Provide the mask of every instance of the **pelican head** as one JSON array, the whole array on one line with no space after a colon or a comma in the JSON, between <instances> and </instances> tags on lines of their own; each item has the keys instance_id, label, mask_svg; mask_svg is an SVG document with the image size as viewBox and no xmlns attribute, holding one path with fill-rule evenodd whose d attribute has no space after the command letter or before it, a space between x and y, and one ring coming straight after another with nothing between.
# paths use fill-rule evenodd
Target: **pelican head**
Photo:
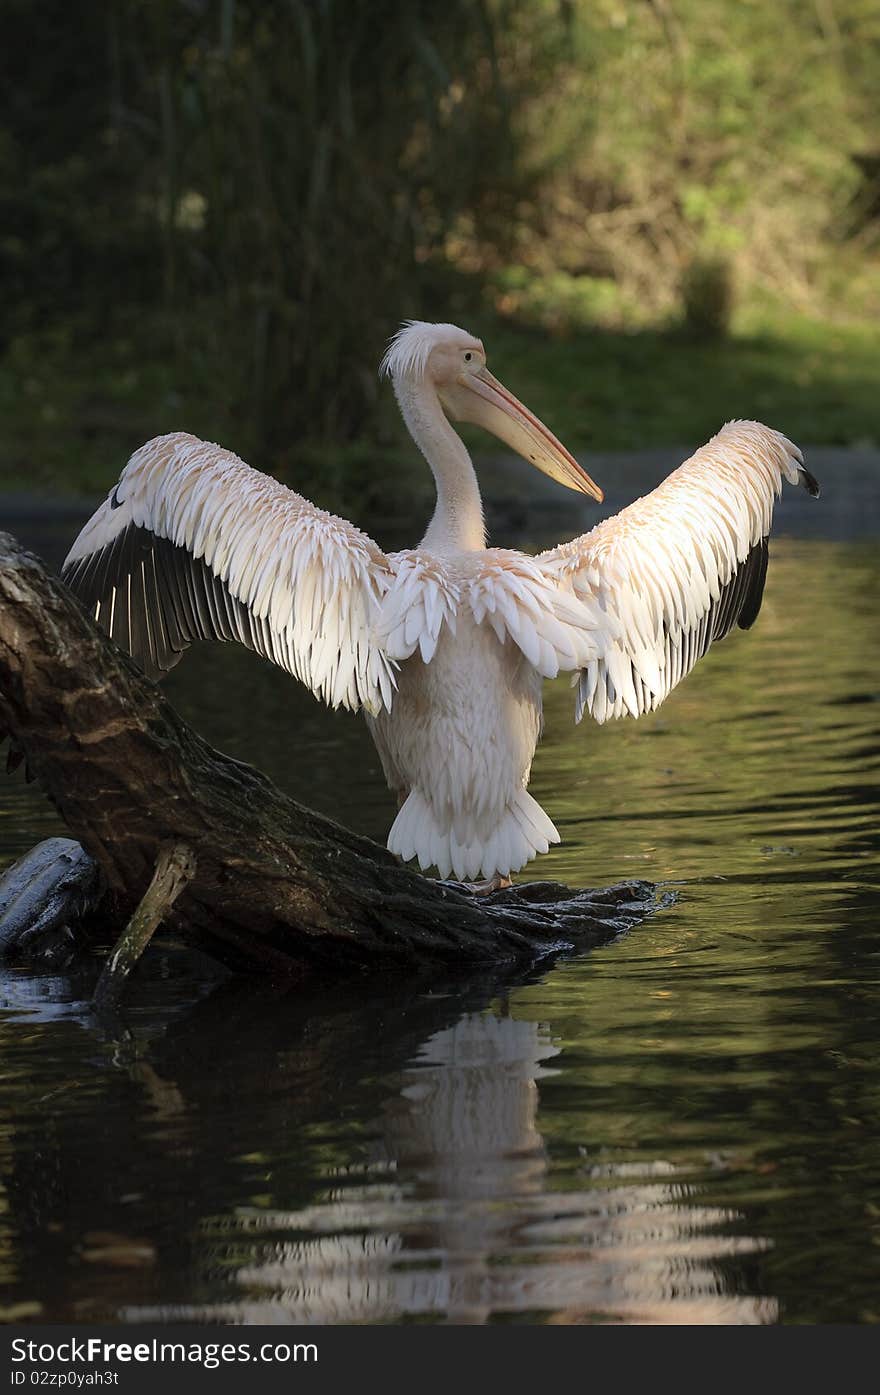
<instances>
[{"instance_id":1,"label":"pelican head","mask_svg":"<svg viewBox=\"0 0 880 1395\"><path fill-rule=\"evenodd\" d=\"M406 383L433 386L444 412L452 421L471 423L487 430L545 474L565 486L603 501L603 492L550 430L488 371L483 342L454 325L407 321L391 340L379 370L391 377L396 389Z\"/></svg>"}]
</instances>

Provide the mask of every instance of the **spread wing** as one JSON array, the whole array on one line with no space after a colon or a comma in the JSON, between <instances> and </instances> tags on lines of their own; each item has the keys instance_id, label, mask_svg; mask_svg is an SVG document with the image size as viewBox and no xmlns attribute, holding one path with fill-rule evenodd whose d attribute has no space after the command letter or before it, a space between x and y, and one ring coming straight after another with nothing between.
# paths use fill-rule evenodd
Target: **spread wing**
<instances>
[{"instance_id":1,"label":"spread wing","mask_svg":"<svg viewBox=\"0 0 880 1395\"><path fill-rule=\"evenodd\" d=\"M637 717L656 708L716 641L724 638L734 627L747 628L756 620L762 600L768 560L767 544L774 504L785 480L818 495L818 484L804 466L800 451L781 434L756 422L731 422L666 479L657 489L584 535L536 558L539 565L585 604L599 605L609 618L603 651L583 668L578 683L576 720L587 710L598 722L627 715Z\"/></svg>"},{"instance_id":2,"label":"spread wing","mask_svg":"<svg viewBox=\"0 0 880 1395\"><path fill-rule=\"evenodd\" d=\"M387 558L370 538L347 521L328 514L273 479L247 466L233 453L183 432L148 441L131 457L116 486L76 539L61 571L64 580L108 633L154 678L170 669L194 640L237 640L287 670L333 707L378 709L391 706L394 664L373 638L373 621L392 574Z\"/></svg>"}]
</instances>

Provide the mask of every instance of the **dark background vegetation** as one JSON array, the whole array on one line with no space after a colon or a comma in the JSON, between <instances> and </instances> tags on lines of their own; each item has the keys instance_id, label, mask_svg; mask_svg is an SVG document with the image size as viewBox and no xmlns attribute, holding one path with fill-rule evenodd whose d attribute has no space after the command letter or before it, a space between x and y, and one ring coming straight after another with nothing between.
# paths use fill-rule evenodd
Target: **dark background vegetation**
<instances>
[{"instance_id":1,"label":"dark background vegetation","mask_svg":"<svg viewBox=\"0 0 880 1395\"><path fill-rule=\"evenodd\" d=\"M806 443L875 443L880 251L880 11L873 0L309 0L3 0L0 142L0 485L49 493L105 489L137 443L164 430L185 428L221 441L333 505L354 505L408 454L388 394L375 375L384 342L404 315L457 320L485 336L494 368L577 449L694 444L732 415L759 416Z\"/></svg>"}]
</instances>

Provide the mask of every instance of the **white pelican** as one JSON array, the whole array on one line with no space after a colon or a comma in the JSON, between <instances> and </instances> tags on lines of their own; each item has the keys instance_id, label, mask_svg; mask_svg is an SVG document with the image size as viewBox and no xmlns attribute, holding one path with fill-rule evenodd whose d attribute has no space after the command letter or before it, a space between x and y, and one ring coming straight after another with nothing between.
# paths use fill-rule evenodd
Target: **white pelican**
<instances>
[{"instance_id":1,"label":"white pelican","mask_svg":"<svg viewBox=\"0 0 880 1395\"><path fill-rule=\"evenodd\" d=\"M333 707L363 708L387 778L401 806L387 840L392 853L442 874L497 887L560 836L526 788L542 722L542 681L569 670L577 685L576 721L587 711L599 722L654 710L716 640L755 621L763 594L772 508L784 480L819 491L797 448L781 434L756 422L732 421L651 493L584 535L536 557L486 545L480 493L471 458L450 421L480 424L561 484L602 499L601 491L551 432L488 372L482 342L453 325L407 322L393 338L383 360L407 427L435 476L438 504L420 546L390 556L348 521L332 516L219 446L180 432L153 439L134 453L113 490L81 532L65 561L63 577L103 627L154 677L170 669L194 639L238 640L287 670Z\"/></svg>"}]
</instances>

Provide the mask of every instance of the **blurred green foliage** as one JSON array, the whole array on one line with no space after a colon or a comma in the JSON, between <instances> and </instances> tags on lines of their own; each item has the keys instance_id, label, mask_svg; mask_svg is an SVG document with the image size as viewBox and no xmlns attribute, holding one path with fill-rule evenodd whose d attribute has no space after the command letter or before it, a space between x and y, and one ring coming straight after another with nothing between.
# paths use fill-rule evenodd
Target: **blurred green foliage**
<instances>
[{"instance_id":1,"label":"blurred green foliage","mask_svg":"<svg viewBox=\"0 0 880 1395\"><path fill-rule=\"evenodd\" d=\"M457 319L482 332L514 361L527 358L539 411L560 396L575 447L690 439L698 426L677 382L699 376L720 417L746 414L753 400L805 439L848 440L876 437L867 329L880 311L880 13L875 0L647 0L270 0L40 0L3 0L3 115L0 119L0 411L0 478L90 487L105 483L140 438L183 425L301 480L304 462L332 460L331 493L345 492L360 441L387 452L400 430L374 372L385 339L404 315ZM833 320L838 357L814 342L817 324Z\"/></svg>"},{"instance_id":2,"label":"blurred green foliage","mask_svg":"<svg viewBox=\"0 0 880 1395\"><path fill-rule=\"evenodd\" d=\"M522 219L518 261L536 272L610 278L623 292L617 310L610 304L605 323L626 323L631 302L637 297L644 315L677 317L683 274L694 259L727 260L744 293L783 295L794 310L839 309L840 293L828 294L831 265L843 259L851 276L869 260L873 271L873 310L880 310L877 215L880 210L880 11L875 0L664 0L631 3L625 0L574 1L565 8L570 36L566 53L555 66L554 80L518 111L516 138L520 159L537 172L529 217ZM862 312L862 293L846 308Z\"/></svg>"}]
</instances>

